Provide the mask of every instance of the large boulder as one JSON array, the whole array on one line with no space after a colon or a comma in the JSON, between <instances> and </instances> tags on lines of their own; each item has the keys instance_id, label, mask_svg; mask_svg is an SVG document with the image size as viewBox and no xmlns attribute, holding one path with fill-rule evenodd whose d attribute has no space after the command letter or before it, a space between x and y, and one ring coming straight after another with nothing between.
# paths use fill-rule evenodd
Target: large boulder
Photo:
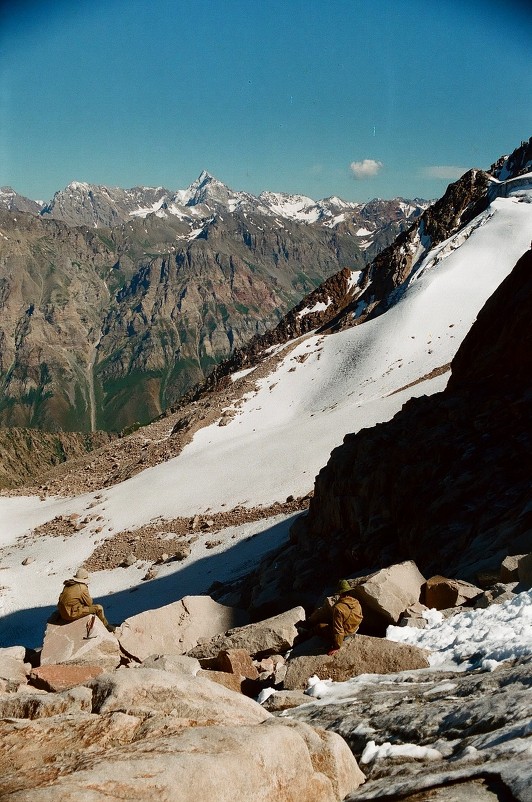
<instances>
[{"instance_id":1,"label":"large boulder","mask_svg":"<svg viewBox=\"0 0 532 802\"><path fill-rule=\"evenodd\" d=\"M40 661L41 665L68 663L96 665L108 670L114 669L120 664L121 656L119 644L114 634L108 632L99 619L95 616L93 628L87 637L87 623L91 620L89 615L73 622L60 624L48 623L45 633L44 641Z\"/></svg>"},{"instance_id":2,"label":"large boulder","mask_svg":"<svg viewBox=\"0 0 532 802\"><path fill-rule=\"evenodd\" d=\"M31 665L25 662L26 649L22 646L14 646L0 649L0 691L15 691L22 685L27 684L27 678L31 669Z\"/></svg>"},{"instance_id":3,"label":"large boulder","mask_svg":"<svg viewBox=\"0 0 532 802\"><path fill-rule=\"evenodd\" d=\"M501 562L499 578L502 584L507 584L519 581L518 566L520 559L527 555L522 554L517 555L509 555Z\"/></svg>"},{"instance_id":4,"label":"large boulder","mask_svg":"<svg viewBox=\"0 0 532 802\"><path fill-rule=\"evenodd\" d=\"M356 596L361 602L363 609L367 607L387 624L398 622L403 612L414 603L419 601L421 589L425 582L425 579L413 561L408 561L401 563L395 564L376 572L361 584L356 587Z\"/></svg>"},{"instance_id":5,"label":"large boulder","mask_svg":"<svg viewBox=\"0 0 532 802\"><path fill-rule=\"evenodd\" d=\"M200 640L208 639L225 632L233 627L247 623L248 617L244 611L217 603L208 596L187 596L176 602L156 609L146 611L125 620L116 633L121 647L129 655L141 662L155 654L184 654L193 648Z\"/></svg>"},{"instance_id":6,"label":"large boulder","mask_svg":"<svg viewBox=\"0 0 532 802\"><path fill-rule=\"evenodd\" d=\"M429 667L427 651L417 647L393 642L383 638L375 638L358 634L345 640L340 650L331 656L324 654L324 642L318 638L314 638L295 648L287 664L287 672L284 681L284 689L305 689L309 678L315 675L322 679L330 679L339 682L361 674L386 674Z\"/></svg>"},{"instance_id":7,"label":"large boulder","mask_svg":"<svg viewBox=\"0 0 532 802\"><path fill-rule=\"evenodd\" d=\"M441 610L461 606L474 599L478 598L483 593L482 589L462 580L448 578L438 575L428 579L422 590L422 597L426 607Z\"/></svg>"},{"instance_id":8,"label":"large boulder","mask_svg":"<svg viewBox=\"0 0 532 802\"><path fill-rule=\"evenodd\" d=\"M292 647L299 633L296 627L296 623L305 619L305 610L301 607L296 607L286 612L278 615L246 626L232 629L225 633L209 640L203 640L194 648L187 653L199 659L216 658L221 651L243 649L253 656L285 652Z\"/></svg>"},{"instance_id":9,"label":"large boulder","mask_svg":"<svg viewBox=\"0 0 532 802\"><path fill-rule=\"evenodd\" d=\"M282 723L296 729L306 742L314 769L326 775L331 782L335 794L338 799L343 800L346 794L358 788L365 780L365 776L358 766L346 742L335 733L320 727L308 726L300 727L303 722L287 719Z\"/></svg>"},{"instance_id":10,"label":"large boulder","mask_svg":"<svg viewBox=\"0 0 532 802\"><path fill-rule=\"evenodd\" d=\"M82 748L87 737L80 727L80 752L71 749L75 733L70 729L68 743L59 743L53 728L42 725L39 732L34 728L25 735L31 738L31 764L22 748L7 765L2 785L11 802L55 802L59 799L104 802L114 799L152 802L155 793L159 802L201 802L212 799L218 802L270 802L336 802L364 782L364 777L344 740L332 733L317 733L310 727L297 723L286 725L273 717L259 725L201 726L178 730L166 729L153 718L148 720L152 726L150 735L135 727L135 718L124 717L123 725L135 740L124 744L105 736L99 744L93 736L99 724L104 737L112 722L98 715L99 722L84 721L91 734L92 748ZM15 727L8 724L2 733L11 747L17 743ZM46 740L55 747L44 773L42 756L47 751Z\"/></svg>"},{"instance_id":11,"label":"large boulder","mask_svg":"<svg viewBox=\"0 0 532 802\"><path fill-rule=\"evenodd\" d=\"M116 711L145 718L154 714L171 714L196 725L208 723L233 724L257 724L271 716L262 707L254 701L201 677L194 677L139 667L100 675L89 683L93 694L93 712L105 713Z\"/></svg>"},{"instance_id":12,"label":"large boulder","mask_svg":"<svg viewBox=\"0 0 532 802\"><path fill-rule=\"evenodd\" d=\"M530 553L521 557L518 562L518 576L519 582L524 589L532 589L532 553Z\"/></svg>"}]
</instances>

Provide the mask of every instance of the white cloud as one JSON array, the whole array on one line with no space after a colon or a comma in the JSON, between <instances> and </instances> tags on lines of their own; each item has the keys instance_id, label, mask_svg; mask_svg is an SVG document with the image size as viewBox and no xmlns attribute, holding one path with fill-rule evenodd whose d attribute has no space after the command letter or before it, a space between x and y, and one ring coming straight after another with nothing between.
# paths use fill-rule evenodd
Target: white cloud
<instances>
[{"instance_id":1,"label":"white cloud","mask_svg":"<svg viewBox=\"0 0 532 802\"><path fill-rule=\"evenodd\" d=\"M364 159L357 162L352 162L350 165L350 169L355 179L361 180L375 176L383 166L382 162L371 159Z\"/></svg>"},{"instance_id":2,"label":"white cloud","mask_svg":"<svg viewBox=\"0 0 532 802\"><path fill-rule=\"evenodd\" d=\"M435 165L424 168L423 173L423 177L434 179L455 180L461 177L469 168L451 165Z\"/></svg>"}]
</instances>

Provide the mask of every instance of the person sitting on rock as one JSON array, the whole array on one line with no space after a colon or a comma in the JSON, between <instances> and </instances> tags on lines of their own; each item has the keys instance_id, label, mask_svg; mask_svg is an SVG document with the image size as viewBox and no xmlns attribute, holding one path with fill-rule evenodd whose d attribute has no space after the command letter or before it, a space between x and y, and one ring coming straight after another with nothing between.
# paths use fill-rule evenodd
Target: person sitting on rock
<instances>
[{"instance_id":1,"label":"person sitting on rock","mask_svg":"<svg viewBox=\"0 0 532 802\"><path fill-rule=\"evenodd\" d=\"M348 581L344 579L339 581L338 590L339 598L332 608L332 623L330 626L330 634L332 641L332 647L328 652L328 656L336 653L340 648L346 636L355 634L361 624L363 616L361 606L359 602L352 594L352 589Z\"/></svg>"},{"instance_id":2,"label":"person sitting on rock","mask_svg":"<svg viewBox=\"0 0 532 802\"><path fill-rule=\"evenodd\" d=\"M96 615L104 625L108 631L114 632L116 628L110 624L106 619L102 605L94 603L88 589L89 575L85 568L80 568L72 578L64 581L64 586L58 600L58 610L60 618L65 622L71 622L88 615Z\"/></svg>"}]
</instances>

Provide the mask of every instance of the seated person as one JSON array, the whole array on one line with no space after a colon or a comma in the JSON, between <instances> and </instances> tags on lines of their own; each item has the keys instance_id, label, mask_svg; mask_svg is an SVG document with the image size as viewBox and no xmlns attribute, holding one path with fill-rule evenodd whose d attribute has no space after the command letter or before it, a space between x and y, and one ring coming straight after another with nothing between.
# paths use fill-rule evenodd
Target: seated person
<instances>
[{"instance_id":1,"label":"seated person","mask_svg":"<svg viewBox=\"0 0 532 802\"><path fill-rule=\"evenodd\" d=\"M88 615L96 615L104 625L108 631L114 632L116 628L109 624L104 614L103 606L94 603L89 593L88 586L89 574L84 568L80 568L73 578L65 580L63 589L58 600L58 611L61 618L64 622L71 622Z\"/></svg>"},{"instance_id":2,"label":"seated person","mask_svg":"<svg viewBox=\"0 0 532 802\"><path fill-rule=\"evenodd\" d=\"M340 596L331 609L324 606L311 615L305 628L310 628L313 633L328 640L330 645L329 655L333 654L339 650L345 638L356 633L362 621L363 616L360 603L352 594L352 588L347 580L340 580L337 592Z\"/></svg>"},{"instance_id":3,"label":"seated person","mask_svg":"<svg viewBox=\"0 0 532 802\"><path fill-rule=\"evenodd\" d=\"M333 608L332 635L332 647L328 654L332 654L340 649L345 637L356 633L362 621L362 611L360 603L352 594L352 589L347 580L340 580L338 588L339 598Z\"/></svg>"}]
</instances>

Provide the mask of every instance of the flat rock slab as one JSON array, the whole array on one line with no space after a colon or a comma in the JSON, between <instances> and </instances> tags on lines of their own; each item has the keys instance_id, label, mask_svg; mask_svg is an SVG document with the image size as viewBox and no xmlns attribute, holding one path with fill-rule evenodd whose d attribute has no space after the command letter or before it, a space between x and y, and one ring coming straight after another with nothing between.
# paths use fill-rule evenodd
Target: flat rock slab
<instances>
[{"instance_id":1,"label":"flat rock slab","mask_svg":"<svg viewBox=\"0 0 532 802\"><path fill-rule=\"evenodd\" d=\"M263 655L271 653L281 653L290 649L299 634L295 624L305 619L305 612L303 607L298 606L276 616L245 626L232 629L225 633L209 640L202 640L189 654L200 659L217 658L221 651L245 649L250 655Z\"/></svg>"},{"instance_id":2,"label":"flat rock slab","mask_svg":"<svg viewBox=\"0 0 532 802\"><path fill-rule=\"evenodd\" d=\"M104 669L100 666L62 664L56 665L49 664L33 669L30 675L30 684L35 687L41 689L51 692L59 692L67 690L77 686L83 685L90 680L103 673Z\"/></svg>"},{"instance_id":3,"label":"flat rock slab","mask_svg":"<svg viewBox=\"0 0 532 802\"><path fill-rule=\"evenodd\" d=\"M163 655L153 655L144 660L142 664L143 668L152 668L178 674L186 674L194 677L201 670L201 665L197 659L183 655Z\"/></svg>"},{"instance_id":4,"label":"flat rock slab","mask_svg":"<svg viewBox=\"0 0 532 802\"><path fill-rule=\"evenodd\" d=\"M413 646L397 643L381 638L375 638L358 634L345 640L340 650L331 656L324 653L324 642L318 638L314 638L296 647L287 663L287 671L283 686L288 690L305 689L309 678L315 674L321 679L330 679L339 682L361 674L386 674L429 667L428 654L425 650Z\"/></svg>"},{"instance_id":5,"label":"flat rock slab","mask_svg":"<svg viewBox=\"0 0 532 802\"><path fill-rule=\"evenodd\" d=\"M60 624L47 624L40 662L42 666L51 664L70 663L97 665L107 670L115 668L120 664L121 656L119 644L114 634L108 632L99 619L95 616L93 629L87 638L87 626L90 616L86 616L70 623Z\"/></svg>"},{"instance_id":6,"label":"flat rock slab","mask_svg":"<svg viewBox=\"0 0 532 802\"><path fill-rule=\"evenodd\" d=\"M281 690L276 691L263 702L262 706L271 713L279 712L300 706L309 702L309 697L300 690Z\"/></svg>"},{"instance_id":7,"label":"flat rock slab","mask_svg":"<svg viewBox=\"0 0 532 802\"><path fill-rule=\"evenodd\" d=\"M193 648L200 639L208 639L225 632L233 627L247 623L248 617L244 611L217 603L208 596L187 596L180 600L157 609L149 610L127 619L116 632L120 645L125 652L141 662L154 654L184 654Z\"/></svg>"}]
</instances>

